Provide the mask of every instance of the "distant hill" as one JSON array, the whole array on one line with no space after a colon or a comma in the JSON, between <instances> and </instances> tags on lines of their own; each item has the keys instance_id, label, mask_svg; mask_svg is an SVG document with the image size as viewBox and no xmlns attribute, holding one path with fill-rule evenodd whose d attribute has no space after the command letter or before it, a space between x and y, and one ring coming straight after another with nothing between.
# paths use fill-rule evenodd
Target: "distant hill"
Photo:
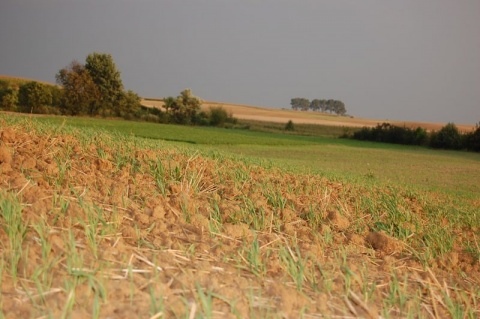
<instances>
[{"instance_id":1,"label":"distant hill","mask_svg":"<svg viewBox=\"0 0 480 319\"><path fill-rule=\"evenodd\" d=\"M440 130L446 123L411 122L374 119L365 119L334 115L326 113L307 111L296 111L289 109L279 109L238 104L209 101L204 101L202 106L205 110L211 107L222 107L236 118L241 119L280 123L286 123L291 119L294 123L309 124L314 124L332 126L359 127L372 127L382 123L388 123L398 126L404 126L413 128L420 127L430 130ZM148 98L144 98L141 103L146 106L163 108L163 99ZM472 125L465 125L455 123L459 130L464 131L471 131L476 128Z\"/></svg>"},{"instance_id":2,"label":"distant hill","mask_svg":"<svg viewBox=\"0 0 480 319\"><path fill-rule=\"evenodd\" d=\"M1 75L0 73L0 81L6 81L10 83L14 86L19 86L25 83L33 81L38 82L43 84L55 86L56 84L54 83L27 78L13 76L5 75Z\"/></svg>"},{"instance_id":3,"label":"distant hill","mask_svg":"<svg viewBox=\"0 0 480 319\"><path fill-rule=\"evenodd\" d=\"M430 130L439 130L447 123L438 123L403 121L375 119L366 119L341 116L318 112L308 111L296 111L289 109L280 109L239 104L223 102L209 101L204 101L202 106L205 110L211 107L222 107L236 118L241 119L280 123L286 123L291 119L294 123L309 124L314 124L332 126L359 127L372 127L382 123L388 123L398 126L404 126L413 128L420 127ZM53 83L26 78L6 75L0 75L0 81L7 81L14 86L19 86L27 82L34 81L49 85L57 85ZM142 98L142 105L150 107L163 108L163 100L158 98ZM476 126L455 123L460 131L468 132L474 130Z\"/></svg>"}]
</instances>

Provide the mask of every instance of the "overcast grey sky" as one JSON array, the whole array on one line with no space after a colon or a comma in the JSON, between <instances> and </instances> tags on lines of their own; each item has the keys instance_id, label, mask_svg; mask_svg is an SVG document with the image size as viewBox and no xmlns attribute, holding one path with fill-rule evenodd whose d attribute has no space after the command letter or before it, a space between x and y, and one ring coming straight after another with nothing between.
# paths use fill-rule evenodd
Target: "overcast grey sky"
<instances>
[{"instance_id":1,"label":"overcast grey sky","mask_svg":"<svg viewBox=\"0 0 480 319\"><path fill-rule=\"evenodd\" d=\"M145 97L175 96L185 88L191 88L195 94L203 99L281 108L289 108L292 97L340 99L344 102L349 113L358 117L474 124L480 121L480 0L366 0L292 1L270 0L253 1L173 0L0 0L0 73L54 82L56 72L76 59L82 62L90 52L110 52L121 72L124 85Z\"/></svg>"}]
</instances>

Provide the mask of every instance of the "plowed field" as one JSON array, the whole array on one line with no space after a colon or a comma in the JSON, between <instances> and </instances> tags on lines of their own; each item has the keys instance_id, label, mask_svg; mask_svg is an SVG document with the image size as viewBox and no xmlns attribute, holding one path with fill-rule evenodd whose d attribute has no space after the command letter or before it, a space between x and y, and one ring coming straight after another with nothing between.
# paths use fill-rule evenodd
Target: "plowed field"
<instances>
[{"instance_id":1,"label":"plowed field","mask_svg":"<svg viewBox=\"0 0 480 319\"><path fill-rule=\"evenodd\" d=\"M212 158L190 150L182 150L137 139L43 125L27 120L9 119L8 115L0 118L0 286L0 311L7 318L321 318L437 317L478 318L480 313L479 215L473 210L465 211L443 198L391 188L362 187L328 180L314 175L298 175L219 157Z\"/></svg>"}]
</instances>

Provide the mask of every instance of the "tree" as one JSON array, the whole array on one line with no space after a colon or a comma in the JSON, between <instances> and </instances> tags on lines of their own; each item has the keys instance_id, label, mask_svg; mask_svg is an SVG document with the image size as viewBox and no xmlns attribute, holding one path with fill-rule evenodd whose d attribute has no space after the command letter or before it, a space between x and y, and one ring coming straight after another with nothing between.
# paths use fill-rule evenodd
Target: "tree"
<instances>
[{"instance_id":1,"label":"tree","mask_svg":"<svg viewBox=\"0 0 480 319\"><path fill-rule=\"evenodd\" d=\"M200 110L201 100L193 95L190 89L185 89L175 98L171 97L167 97L164 101L165 108L167 113L170 117L171 121L178 124L190 124L194 122L195 117Z\"/></svg>"},{"instance_id":2,"label":"tree","mask_svg":"<svg viewBox=\"0 0 480 319\"><path fill-rule=\"evenodd\" d=\"M320 111L322 106L322 101L318 99L315 99L311 101L310 105L310 109L314 111Z\"/></svg>"},{"instance_id":3,"label":"tree","mask_svg":"<svg viewBox=\"0 0 480 319\"><path fill-rule=\"evenodd\" d=\"M344 115L346 114L346 110L345 105L342 101L336 100L333 103L333 112L334 112L339 115Z\"/></svg>"},{"instance_id":4,"label":"tree","mask_svg":"<svg viewBox=\"0 0 480 319\"><path fill-rule=\"evenodd\" d=\"M328 101L325 99L321 99L320 102L320 108L322 112L326 112L327 110L327 106L328 102L327 104Z\"/></svg>"},{"instance_id":5,"label":"tree","mask_svg":"<svg viewBox=\"0 0 480 319\"><path fill-rule=\"evenodd\" d=\"M51 105L52 101L52 96L50 91L46 85L33 81L24 84L20 86L18 95L18 99L20 107L20 111L34 113L45 113L45 107Z\"/></svg>"},{"instance_id":6,"label":"tree","mask_svg":"<svg viewBox=\"0 0 480 319\"><path fill-rule=\"evenodd\" d=\"M141 98L134 91L128 90L127 92L123 92L120 96L116 110L116 115L126 118L132 118L139 110L141 106Z\"/></svg>"},{"instance_id":7,"label":"tree","mask_svg":"<svg viewBox=\"0 0 480 319\"><path fill-rule=\"evenodd\" d=\"M325 111L332 112L334 108L334 100L330 99L329 99L325 101Z\"/></svg>"},{"instance_id":8,"label":"tree","mask_svg":"<svg viewBox=\"0 0 480 319\"><path fill-rule=\"evenodd\" d=\"M466 134L465 140L466 148L471 151L480 152L480 121L476 126L475 130L473 132Z\"/></svg>"},{"instance_id":9,"label":"tree","mask_svg":"<svg viewBox=\"0 0 480 319\"><path fill-rule=\"evenodd\" d=\"M300 107L300 101L299 103L300 98L292 98L290 103L293 110L298 110Z\"/></svg>"},{"instance_id":10,"label":"tree","mask_svg":"<svg viewBox=\"0 0 480 319\"><path fill-rule=\"evenodd\" d=\"M127 118L131 118L137 116L140 109L140 99L138 95L132 91L125 92L121 78L111 55L103 53L92 53L87 56L85 66L76 61L74 61L68 66L60 70L56 75L57 83L62 84L64 93L61 102L63 113L74 115L85 114L89 115L120 116Z\"/></svg>"},{"instance_id":11,"label":"tree","mask_svg":"<svg viewBox=\"0 0 480 319\"><path fill-rule=\"evenodd\" d=\"M431 136L431 140L430 145L434 148L448 149L452 149L456 150L462 148L462 139L461 135L458 130L458 129L454 123L449 123L443 127L437 132L433 132Z\"/></svg>"},{"instance_id":12,"label":"tree","mask_svg":"<svg viewBox=\"0 0 480 319\"><path fill-rule=\"evenodd\" d=\"M12 83L6 80L1 80L0 78L0 107L4 110L11 111L15 110L16 107L18 103L18 86L13 86Z\"/></svg>"},{"instance_id":13,"label":"tree","mask_svg":"<svg viewBox=\"0 0 480 319\"><path fill-rule=\"evenodd\" d=\"M63 86L63 96L61 100L61 108L63 113L71 115L96 115L98 110L97 100L100 99L100 93L90 74L83 65L76 61L72 61L70 65L60 70L56 76L57 83Z\"/></svg>"},{"instance_id":14,"label":"tree","mask_svg":"<svg viewBox=\"0 0 480 319\"><path fill-rule=\"evenodd\" d=\"M0 97L0 106L3 110L10 111L14 111L18 103L18 90L13 89L9 88L11 89L6 89L1 92Z\"/></svg>"},{"instance_id":15,"label":"tree","mask_svg":"<svg viewBox=\"0 0 480 319\"><path fill-rule=\"evenodd\" d=\"M120 73L117 69L112 57L110 54L100 53L95 52L88 55L86 59L85 68L89 73L99 92L99 98L95 104L97 111L105 115L113 113L115 115L120 115L121 110L116 109L117 103L124 98L123 85L121 78Z\"/></svg>"},{"instance_id":16,"label":"tree","mask_svg":"<svg viewBox=\"0 0 480 319\"><path fill-rule=\"evenodd\" d=\"M299 109L303 111L307 111L308 110L310 106L310 102L308 99L304 98L293 98L292 100L291 98L291 103L292 109L297 110Z\"/></svg>"},{"instance_id":17,"label":"tree","mask_svg":"<svg viewBox=\"0 0 480 319\"><path fill-rule=\"evenodd\" d=\"M52 101L51 105L54 107L59 108L61 105L63 94L63 92L62 88L56 85L49 85L48 88L49 89L52 96Z\"/></svg>"}]
</instances>

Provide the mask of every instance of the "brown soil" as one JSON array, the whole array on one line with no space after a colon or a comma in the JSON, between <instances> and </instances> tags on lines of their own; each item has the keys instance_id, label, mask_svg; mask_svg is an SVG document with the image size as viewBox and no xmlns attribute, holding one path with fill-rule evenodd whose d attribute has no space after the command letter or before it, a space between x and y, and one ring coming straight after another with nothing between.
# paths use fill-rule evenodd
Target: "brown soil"
<instances>
[{"instance_id":1,"label":"brown soil","mask_svg":"<svg viewBox=\"0 0 480 319\"><path fill-rule=\"evenodd\" d=\"M480 282L479 262L459 247L431 262L428 267L421 266L410 246L381 232L370 232L371 213L355 211L359 195L346 185L316 176L299 176L222 159L211 159L167 149L140 148L128 143L119 143L106 136L84 138L47 131L41 134L28 125L10 125L0 122L0 196L20 203L23 223L28 226L17 268L17 279L11 272L13 255L5 218L1 218L0 239L4 266L0 276L1 291L0 306L6 318L61 317L65 312L73 318L91 317L97 303L100 318L193 318L201 314L209 314L214 318L298 318L302 312L314 318L328 316L377 318L385 311L393 317L403 317L407 314L444 317L448 312L441 296L448 292L460 305L464 302L470 305ZM411 295L402 307L385 304L392 280L401 280L400 288ZM299 287L283 261L286 256L295 261L303 259L310 270ZM276 190L288 203L281 208L272 199ZM259 266L250 261L255 245L258 249ZM405 209L412 211L423 210L418 203L412 201ZM265 217L260 225L252 214ZM473 230L466 229L463 234L472 236ZM464 299L456 298L459 290ZM213 309L209 312L208 299ZM365 196L375 196L365 191Z\"/></svg>"}]
</instances>

